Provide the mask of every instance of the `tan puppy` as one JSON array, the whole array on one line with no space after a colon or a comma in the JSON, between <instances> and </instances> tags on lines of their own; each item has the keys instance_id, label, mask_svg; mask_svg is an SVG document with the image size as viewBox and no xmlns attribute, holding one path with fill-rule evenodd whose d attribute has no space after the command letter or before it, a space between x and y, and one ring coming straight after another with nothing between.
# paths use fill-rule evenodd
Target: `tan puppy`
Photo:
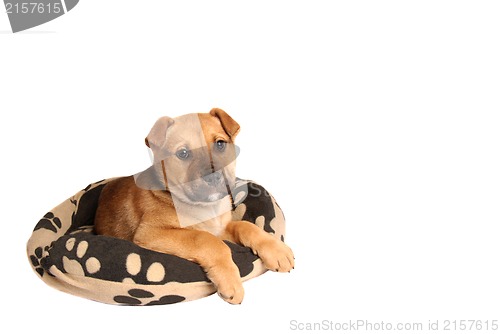
<instances>
[{"instance_id":1,"label":"tan puppy","mask_svg":"<svg viewBox=\"0 0 500 334\"><path fill-rule=\"evenodd\" d=\"M268 269L281 272L289 272L294 266L294 257L290 248L252 223L245 221L231 221L232 198L230 192L235 184L235 159L238 151L233 143L240 128L237 122L221 109L216 108L205 114L189 114L175 118L163 117L156 122L146 139L146 143L154 152L154 163L149 169L136 175L117 179L107 184L101 194L95 220L96 233L129 240L145 248L182 257L200 264L216 287L219 295L229 303L238 304L242 302L244 292L238 268L232 260L230 248L221 240L228 240L249 247L261 258Z\"/></svg>"}]
</instances>

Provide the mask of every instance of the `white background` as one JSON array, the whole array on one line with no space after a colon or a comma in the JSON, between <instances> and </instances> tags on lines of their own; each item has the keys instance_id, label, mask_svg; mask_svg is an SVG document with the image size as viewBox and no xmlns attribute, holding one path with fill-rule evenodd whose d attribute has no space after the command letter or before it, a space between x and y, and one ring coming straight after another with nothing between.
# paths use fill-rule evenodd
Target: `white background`
<instances>
[{"instance_id":1,"label":"white background","mask_svg":"<svg viewBox=\"0 0 500 334\"><path fill-rule=\"evenodd\" d=\"M0 120L2 185L1 300L5 308L0 326L24 333L133 333L217 332L222 333L282 333L291 331L290 320L302 322L365 320L376 322L420 322L469 319L492 320L500 315L500 209L500 6L495 1L168 1L82 0L70 13L23 33L11 34L7 14L0 13ZM215 296L187 303L154 307L121 307L106 305L65 294L46 286L31 270L24 248L34 226L47 211L88 184L103 178L132 174L143 169L150 162L143 140L155 120L162 115L175 116L190 112L206 112L216 106L224 109L240 123L238 176L258 181L274 194L287 217L287 241L296 254L296 269L290 274L267 273L244 284L247 293L242 306L230 306Z\"/></svg>"}]
</instances>

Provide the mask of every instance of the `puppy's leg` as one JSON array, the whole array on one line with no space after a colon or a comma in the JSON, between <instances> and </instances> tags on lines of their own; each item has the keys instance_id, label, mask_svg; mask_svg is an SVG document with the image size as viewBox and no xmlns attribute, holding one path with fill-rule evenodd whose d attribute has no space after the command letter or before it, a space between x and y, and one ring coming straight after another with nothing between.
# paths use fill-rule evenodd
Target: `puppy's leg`
<instances>
[{"instance_id":1,"label":"puppy's leg","mask_svg":"<svg viewBox=\"0 0 500 334\"><path fill-rule=\"evenodd\" d=\"M168 229L141 224L135 234L133 241L142 247L161 252L178 256L197 263L205 270L209 279L213 282L217 289L219 296L231 304L239 304L243 301L244 292L238 268L232 260L231 252L228 246L220 239L207 232L203 231L175 228Z\"/></svg>"},{"instance_id":2,"label":"puppy's leg","mask_svg":"<svg viewBox=\"0 0 500 334\"><path fill-rule=\"evenodd\" d=\"M254 224L247 221L231 221L226 227L224 238L229 240L251 248L262 260L265 266L270 270L282 272L289 272L294 266L294 256L292 250L286 245Z\"/></svg>"}]
</instances>

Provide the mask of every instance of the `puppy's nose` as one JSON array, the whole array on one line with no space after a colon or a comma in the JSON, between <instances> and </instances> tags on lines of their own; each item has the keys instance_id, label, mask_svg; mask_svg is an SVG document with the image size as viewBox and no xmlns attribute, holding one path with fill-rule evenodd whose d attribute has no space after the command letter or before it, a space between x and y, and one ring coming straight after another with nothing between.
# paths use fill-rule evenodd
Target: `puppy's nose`
<instances>
[{"instance_id":1,"label":"puppy's nose","mask_svg":"<svg viewBox=\"0 0 500 334\"><path fill-rule=\"evenodd\" d=\"M202 176L203 180L210 185L214 185L219 183L222 181L223 177L222 173L221 171L217 171L213 173L212 173Z\"/></svg>"}]
</instances>

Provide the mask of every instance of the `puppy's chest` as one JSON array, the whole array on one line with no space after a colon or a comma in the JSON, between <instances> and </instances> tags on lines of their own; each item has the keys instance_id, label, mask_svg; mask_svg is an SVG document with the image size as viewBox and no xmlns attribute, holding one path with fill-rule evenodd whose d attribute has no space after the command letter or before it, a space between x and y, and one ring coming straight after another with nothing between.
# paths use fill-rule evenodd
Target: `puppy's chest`
<instances>
[{"instance_id":1,"label":"puppy's chest","mask_svg":"<svg viewBox=\"0 0 500 334\"><path fill-rule=\"evenodd\" d=\"M189 228L197 230L200 230L208 232L216 236L221 236L224 232L227 225L230 221L230 215L225 214L223 215L203 222L192 225Z\"/></svg>"},{"instance_id":2,"label":"puppy's chest","mask_svg":"<svg viewBox=\"0 0 500 334\"><path fill-rule=\"evenodd\" d=\"M225 201L218 202L209 207L199 207L187 205L176 205L176 209L177 217L180 227L191 229L206 231L216 236L220 236L223 234L228 223L232 220L231 205Z\"/></svg>"}]
</instances>

